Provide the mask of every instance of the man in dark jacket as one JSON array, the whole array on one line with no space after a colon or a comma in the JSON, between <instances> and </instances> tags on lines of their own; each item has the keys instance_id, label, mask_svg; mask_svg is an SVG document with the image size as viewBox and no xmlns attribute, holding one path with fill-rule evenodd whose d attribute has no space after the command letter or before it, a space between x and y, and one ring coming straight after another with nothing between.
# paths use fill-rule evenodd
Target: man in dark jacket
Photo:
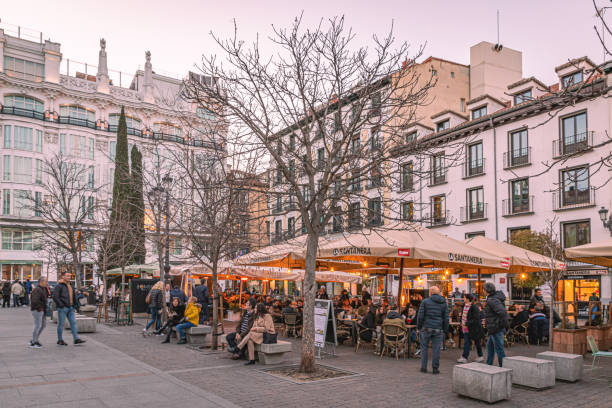
<instances>
[{"instance_id":1,"label":"man in dark jacket","mask_svg":"<svg viewBox=\"0 0 612 408\"><path fill-rule=\"evenodd\" d=\"M439 374L439 367L440 351L443 340L448 332L449 326L448 306L445 298L440 295L439 287L433 286L429 289L430 296L421 302L418 313L417 320L417 326L419 333L421 352L421 372L427 373L428 353L429 342L431 342L432 346L432 366L434 374Z\"/></svg>"},{"instance_id":2,"label":"man in dark jacket","mask_svg":"<svg viewBox=\"0 0 612 408\"><path fill-rule=\"evenodd\" d=\"M58 316L58 324L57 331L58 339L57 344L60 345L67 346L62 337L66 318L68 319L75 345L81 344L86 341L81 339L78 336L74 305L75 303L75 292L70 281L71 280L71 276L70 272L66 272L62 276L54 290L53 299L56 305Z\"/></svg>"},{"instance_id":3,"label":"man in dark jacket","mask_svg":"<svg viewBox=\"0 0 612 408\"><path fill-rule=\"evenodd\" d=\"M9 281L5 281L3 285L2 290L3 302L2 306L3 308L8 307L10 308L11 290L11 286Z\"/></svg>"},{"instance_id":4,"label":"man in dark jacket","mask_svg":"<svg viewBox=\"0 0 612 408\"><path fill-rule=\"evenodd\" d=\"M30 342L29 346L35 348L41 348L42 346L39 341L39 337L46 326L46 318L47 300L49 296L47 277L41 277L38 281L38 285L31 293L31 311L34 321L34 327L32 340Z\"/></svg>"},{"instance_id":5,"label":"man in dark jacket","mask_svg":"<svg viewBox=\"0 0 612 408\"><path fill-rule=\"evenodd\" d=\"M257 303L254 298L250 298L246 305L246 309L237 325L234 333L229 333L226 337L229 352L233 353L232 359L238 359L245 356L246 354L247 347L243 347L240 351L237 346L244 336L246 336L252 328L254 320L254 310Z\"/></svg>"},{"instance_id":6,"label":"man in dark jacket","mask_svg":"<svg viewBox=\"0 0 612 408\"><path fill-rule=\"evenodd\" d=\"M172 298L177 297L182 303L186 303L187 302L187 298L184 292L180 287L176 286L174 286L174 287L170 292L171 299Z\"/></svg>"},{"instance_id":7,"label":"man in dark jacket","mask_svg":"<svg viewBox=\"0 0 612 408\"><path fill-rule=\"evenodd\" d=\"M208 312L209 292L208 287L203 280L194 289L193 295L197 298L197 302L202 306L200 311L199 320L199 324L202 325L208 318Z\"/></svg>"},{"instance_id":8,"label":"man in dark jacket","mask_svg":"<svg viewBox=\"0 0 612 408\"><path fill-rule=\"evenodd\" d=\"M484 285L484 290L487 295L487 299L485 308L486 324L488 334L487 351L487 364L492 366L494 359L496 353L497 355L500 368L505 357L504 346L504 335L508 325L508 315L504 303L506 298L503 292L496 290L495 285L489 282Z\"/></svg>"}]
</instances>

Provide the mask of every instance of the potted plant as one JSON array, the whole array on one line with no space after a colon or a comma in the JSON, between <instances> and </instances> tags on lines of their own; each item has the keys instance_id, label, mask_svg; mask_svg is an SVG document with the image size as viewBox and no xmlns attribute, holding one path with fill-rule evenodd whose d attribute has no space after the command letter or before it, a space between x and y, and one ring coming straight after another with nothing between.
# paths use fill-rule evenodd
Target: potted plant
<instances>
[{"instance_id":1,"label":"potted plant","mask_svg":"<svg viewBox=\"0 0 612 408\"><path fill-rule=\"evenodd\" d=\"M233 321L238 321L240 318L240 304L239 300L236 296L232 296L229 301L229 309L227 313L228 315L228 320Z\"/></svg>"}]
</instances>

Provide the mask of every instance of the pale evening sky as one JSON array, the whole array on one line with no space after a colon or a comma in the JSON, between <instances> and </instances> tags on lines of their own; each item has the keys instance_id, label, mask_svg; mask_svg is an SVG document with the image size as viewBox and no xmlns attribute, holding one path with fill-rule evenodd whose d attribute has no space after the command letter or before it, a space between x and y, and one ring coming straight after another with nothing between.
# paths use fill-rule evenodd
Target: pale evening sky
<instances>
[{"instance_id":1,"label":"pale evening sky","mask_svg":"<svg viewBox=\"0 0 612 408\"><path fill-rule=\"evenodd\" d=\"M368 40L372 33L385 34L393 20L396 38L416 45L428 42L424 57L431 55L465 64L469 64L469 47L483 40L496 42L496 10L501 10L500 36L503 45L523 52L523 76L535 76L547 83L555 82L554 67L572 58L587 55L597 63L602 61L602 50L592 26L597 22L591 0L534 1L516 0L440 1L413 1L311 0L307 2L289 1L256 1L138 0L108 0L104 1L72 0L31 0L27 2L3 2L0 12L1 22L19 25L43 32L44 37L60 43L64 58L97 64L99 38L104 37L107 42L109 68L131 73L144 64L144 50L151 50L154 70L171 72L183 76L204 53L209 54L217 51L209 35L211 31L223 36L230 35L233 29L232 19L236 18L243 40L253 40L256 34L268 35L272 24L286 26L303 10L306 21L313 24L321 18L343 14L362 40ZM600 5L608 4L599 0Z\"/></svg>"}]
</instances>

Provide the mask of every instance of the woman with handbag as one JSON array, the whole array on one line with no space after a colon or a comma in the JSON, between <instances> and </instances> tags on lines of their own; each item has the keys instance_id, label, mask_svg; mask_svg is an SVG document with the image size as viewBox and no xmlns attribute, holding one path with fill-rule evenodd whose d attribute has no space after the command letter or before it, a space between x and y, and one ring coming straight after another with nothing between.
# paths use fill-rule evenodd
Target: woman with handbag
<instances>
[{"instance_id":1,"label":"woman with handbag","mask_svg":"<svg viewBox=\"0 0 612 408\"><path fill-rule=\"evenodd\" d=\"M277 342L277 335L275 331L274 324L272 317L268 312L265 304L259 303L257 306L257 310L254 322L252 327L248 334L244 337L238 346L241 350L246 344L248 351L249 361L244 365L250 365L255 364L254 347L255 344L272 344Z\"/></svg>"},{"instance_id":2,"label":"woman with handbag","mask_svg":"<svg viewBox=\"0 0 612 408\"><path fill-rule=\"evenodd\" d=\"M150 291L145 300L149 306L149 310L151 315L151 319L143 330L143 332L147 332L150 327L155 323L155 329L159 330L161 323L161 316L163 309L163 292L164 284L162 280L156 282Z\"/></svg>"},{"instance_id":3,"label":"woman with handbag","mask_svg":"<svg viewBox=\"0 0 612 408\"><path fill-rule=\"evenodd\" d=\"M162 344L170 343L170 337L174 327L181 323L185 321L184 315L185 313L185 305L181 303L179 297L173 297L169 310L168 318L166 322L159 330L155 331L155 334L161 334L166 328L167 330L165 339Z\"/></svg>"}]
</instances>

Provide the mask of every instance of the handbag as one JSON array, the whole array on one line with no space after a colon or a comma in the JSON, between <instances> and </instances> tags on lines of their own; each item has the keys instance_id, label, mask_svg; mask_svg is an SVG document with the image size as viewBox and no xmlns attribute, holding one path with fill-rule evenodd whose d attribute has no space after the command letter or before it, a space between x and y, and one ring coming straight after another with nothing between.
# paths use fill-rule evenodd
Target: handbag
<instances>
[{"instance_id":1,"label":"handbag","mask_svg":"<svg viewBox=\"0 0 612 408\"><path fill-rule=\"evenodd\" d=\"M277 342L277 333L270 333L264 332L263 335L263 344L276 344Z\"/></svg>"}]
</instances>

